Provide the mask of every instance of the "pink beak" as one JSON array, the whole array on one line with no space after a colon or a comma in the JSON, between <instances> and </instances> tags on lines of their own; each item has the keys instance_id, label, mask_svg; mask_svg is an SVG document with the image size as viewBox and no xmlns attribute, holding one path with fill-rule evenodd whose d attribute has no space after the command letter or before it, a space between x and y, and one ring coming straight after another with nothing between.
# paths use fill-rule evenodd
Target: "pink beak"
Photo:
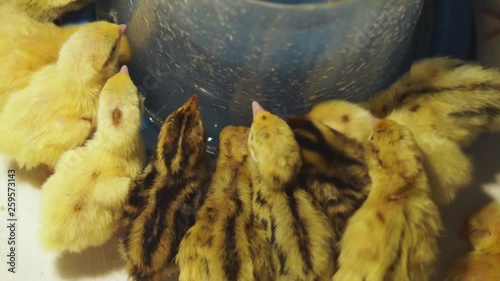
<instances>
[{"instance_id":1,"label":"pink beak","mask_svg":"<svg viewBox=\"0 0 500 281\"><path fill-rule=\"evenodd\" d=\"M253 100L252 105L253 116L257 115L257 114L265 111L265 110L258 102L254 101Z\"/></svg>"},{"instance_id":2,"label":"pink beak","mask_svg":"<svg viewBox=\"0 0 500 281\"><path fill-rule=\"evenodd\" d=\"M372 125L375 125L379 119L375 117L372 117Z\"/></svg>"},{"instance_id":3,"label":"pink beak","mask_svg":"<svg viewBox=\"0 0 500 281\"><path fill-rule=\"evenodd\" d=\"M128 67L125 65L123 65L120 70L119 72L124 74L129 75Z\"/></svg>"},{"instance_id":4,"label":"pink beak","mask_svg":"<svg viewBox=\"0 0 500 281\"><path fill-rule=\"evenodd\" d=\"M120 32L120 36L124 34L127 28L128 27L124 24L120 24L119 27Z\"/></svg>"}]
</instances>

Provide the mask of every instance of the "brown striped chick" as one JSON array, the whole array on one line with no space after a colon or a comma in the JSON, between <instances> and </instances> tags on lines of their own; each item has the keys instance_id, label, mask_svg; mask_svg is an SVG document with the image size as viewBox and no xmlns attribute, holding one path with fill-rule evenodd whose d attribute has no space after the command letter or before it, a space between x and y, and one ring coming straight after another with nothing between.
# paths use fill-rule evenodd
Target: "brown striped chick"
<instances>
[{"instance_id":1,"label":"brown striped chick","mask_svg":"<svg viewBox=\"0 0 500 281\"><path fill-rule=\"evenodd\" d=\"M18 9L23 11L35 20L41 22L52 22L60 17L66 13L78 10L93 2L93 0L3 0L6 1L4 5L10 5Z\"/></svg>"},{"instance_id":2,"label":"brown striped chick","mask_svg":"<svg viewBox=\"0 0 500 281\"><path fill-rule=\"evenodd\" d=\"M333 243L334 237L328 219L305 188L297 182L302 165L300 149L293 132L285 121L263 109L257 102L253 102L253 119L248 144L252 161L251 170L255 197L253 201L261 206L255 208L256 218L268 226L268 234L273 247L274 258L277 263L277 280L297 281L306 280L330 280L335 268Z\"/></svg>"},{"instance_id":3,"label":"brown striped chick","mask_svg":"<svg viewBox=\"0 0 500 281\"><path fill-rule=\"evenodd\" d=\"M249 128L243 127L228 126L220 132L220 143L216 168L206 201L198 213L195 225L191 227L182 240L176 260L180 270L179 281L220 281L229 280L252 281L263 280L274 281L275 277L271 259L271 246L263 227L256 225L253 219L252 200L252 189L247 162L248 151L247 144Z\"/></svg>"},{"instance_id":4,"label":"brown striped chick","mask_svg":"<svg viewBox=\"0 0 500 281\"><path fill-rule=\"evenodd\" d=\"M116 72L116 65L118 54L117 50L121 36L125 30L125 25L117 25L105 22L95 22L86 25L73 34L63 46L59 57L56 63L44 67L34 74L28 86L12 95L0 115L0 151L15 160L21 168L31 169L42 164L53 167L64 152L82 144L91 134L95 129L99 94L106 80Z\"/></svg>"},{"instance_id":5,"label":"brown striped chick","mask_svg":"<svg viewBox=\"0 0 500 281\"><path fill-rule=\"evenodd\" d=\"M292 128L295 138L299 145L303 162L303 166L298 181L303 184L321 207L328 217L333 228L334 244L338 243L343 232L347 220L361 205L368 195L371 185L371 181L365 161L365 149L363 144L317 121L311 120L302 116L296 116L287 118L288 125Z\"/></svg>"},{"instance_id":6,"label":"brown striped chick","mask_svg":"<svg viewBox=\"0 0 500 281\"><path fill-rule=\"evenodd\" d=\"M411 120L416 123L415 126L433 126L433 133L448 139L462 147L467 146L471 143L481 134L485 132L500 132L500 71L494 68L487 68L475 62L443 57L437 57L416 61L405 75L386 89L376 94L363 104L376 116L381 117L410 113Z\"/></svg>"},{"instance_id":7,"label":"brown striped chick","mask_svg":"<svg viewBox=\"0 0 500 281\"><path fill-rule=\"evenodd\" d=\"M176 269L174 261L182 238L195 221L195 214L202 203L206 192L206 187L210 179L210 168L205 149L206 145L203 126L200 116L197 96L193 95L184 105L169 115L162 126L158 141L157 148L145 170L131 191L124 209L121 224L123 230L120 239L120 252L125 260L130 278L136 281L158 281L174 273Z\"/></svg>"},{"instance_id":8,"label":"brown striped chick","mask_svg":"<svg viewBox=\"0 0 500 281\"><path fill-rule=\"evenodd\" d=\"M60 252L64 251L79 252L89 247L103 245L117 229L120 216L132 182L141 173L145 155L144 149L140 135L141 114L142 106L137 89L129 78L127 69L125 65L120 72L108 80L101 93L98 117L98 128L92 139L87 142L82 146L64 153L57 165L55 174L48 179L42 187L41 236L42 245L47 249Z\"/></svg>"},{"instance_id":9,"label":"brown striped chick","mask_svg":"<svg viewBox=\"0 0 500 281\"><path fill-rule=\"evenodd\" d=\"M460 146L449 139L438 134L434 129L434 125L442 121L427 114L429 112L422 107L421 111L399 110L391 113L387 118L395 121L409 128L412 132L418 144L425 153L424 163L431 187L433 199L439 204L448 204L454 199L458 191L468 185L471 181L472 167L469 159L462 150ZM310 119L319 121L361 142L365 142L368 137L370 130L366 128L366 124L370 124L372 120L371 114L365 109L355 104L339 100L332 100L320 103L314 106L308 115Z\"/></svg>"},{"instance_id":10,"label":"brown striped chick","mask_svg":"<svg viewBox=\"0 0 500 281\"><path fill-rule=\"evenodd\" d=\"M389 120L380 120L375 123L372 135L367 143L366 156L372 183L372 189L366 201L361 207L349 220L340 244L339 269L332 280L337 281L427 281L432 273L438 249L437 239L442 227L437 207L430 198L430 192L426 175L423 166L423 154L416 143L412 134L407 128Z\"/></svg>"},{"instance_id":11,"label":"brown striped chick","mask_svg":"<svg viewBox=\"0 0 500 281\"><path fill-rule=\"evenodd\" d=\"M451 85L451 83L456 83L461 81L453 81L453 78L448 76L449 72L458 67L462 66L467 62L460 59L441 57L433 57L420 60L413 63L408 71L402 77L385 89L381 90L366 101L359 104L371 112L376 118L385 118L391 112L399 106L398 99L410 90L418 94L421 90L435 88L442 88Z\"/></svg>"},{"instance_id":12,"label":"brown striped chick","mask_svg":"<svg viewBox=\"0 0 500 281\"><path fill-rule=\"evenodd\" d=\"M472 252L457 260L454 268L450 271L446 280L453 281L495 281L500 280L500 203L494 202L482 208L470 217L466 224L466 232L468 237L474 248Z\"/></svg>"}]
</instances>

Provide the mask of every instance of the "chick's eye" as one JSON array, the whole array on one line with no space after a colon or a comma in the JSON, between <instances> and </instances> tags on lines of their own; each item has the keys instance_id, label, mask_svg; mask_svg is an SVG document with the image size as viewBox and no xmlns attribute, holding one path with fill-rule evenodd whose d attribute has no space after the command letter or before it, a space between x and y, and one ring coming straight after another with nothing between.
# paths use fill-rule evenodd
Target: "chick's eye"
<instances>
[{"instance_id":1,"label":"chick's eye","mask_svg":"<svg viewBox=\"0 0 500 281\"><path fill-rule=\"evenodd\" d=\"M117 41L113 46L110 52L110 56L111 56L116 52L117 46Z\"/></svg>"}]
</instances>

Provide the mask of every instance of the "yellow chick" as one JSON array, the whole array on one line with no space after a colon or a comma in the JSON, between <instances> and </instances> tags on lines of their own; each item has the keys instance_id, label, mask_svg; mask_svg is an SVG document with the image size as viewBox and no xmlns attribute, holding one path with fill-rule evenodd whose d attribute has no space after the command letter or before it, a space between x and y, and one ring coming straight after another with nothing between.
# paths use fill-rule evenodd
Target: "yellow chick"
<instances>
[{"instance_id":1,"label":"yellow chick","mask_svg":"<svg viewBox=\"0 0 500 281\"><path fill-rule=\"evenodd\" d=\"M463 147L468 145L484 132L500 132L500 71L493 68L487 68L477 63L443 57L425 59L414 63L409 71L400 79L384 90L376 94L363 104L377 117L385 117L396 111L405 112L402 114L413 113L412 121L416 122L415 126L433 126L433 133L446 138Z\"/></svg>"},{"instance_id":2,"label":"yellow chick","mask_svg":"<svg viewBox=\"0 0 500 281\"><path fill-rule=\"evenodd\" d=\"M75 25L60 27L52 23L44 23L35 21L25 14L14 9L12 7L0 4L0 24L3 28L0 31L0 68L0 111L1 111L11 94L16 91L22 89L28 85L33 74L42 67L46 65L56 63L61 47L68 39L72 35L84 25ZM122 35L120 44L118 61L121 63L127 63L131 58L131 54L130 47L125 35Z\"/></svg>"},{"instance_id":3,"label":"yellow chick","mask_svg":"<svg viewBox=\"0 0 500 281\"><path fill-rule=\"evenodd\" d=\"M359 105L343 100L328 100L330 101L321 102L314 106L310 112L306 116L310 119L320 122L331 128L332 128L346 136L353 139L362 144L365 143L372 129L372 114L367 110L362 110Z\"/></svg>"},{"instance_id":4,"label":"yellow chick","mask_svg":"<svg viewBox=\"0 0 500 281\"><path fill-rule=\"evenodd\" d=\"M193 95L184 105L167 117L161 128L156 151L140 178L131 191L124 209L121 224L123 230L120 239L120 252L125 260L130 278L136 281L159 281L175 272L176 268L174 262L181 240L186 232L195 222L195 214L203 202L210 177L210 167L206 152L206 142L204 134L204 129L200 116L197 96Z\"/></svg>"},{"instance_id":5,"label":"yellow chick","mask_svg":"<svg viewBox=\"0 0 500 281\"><path fill-rule=\"evenodd\" d=\"M435 125L443 121L439 117L435 117L423 106L415 111L402 109L391 112L386 118L408 127L412 132L419 146L425 153L424 163L431 187L433 200L440 204L448 204L454 199L458 191L468 185L471 181L472 167L469 159L464 153L459 145L435 130ZM366 126L372 122L373 118L369 112L358 105L340 100L330 100L315 105L308 115L310 119L324 123L330 127L365 144L371 131Z\"/></svg>"},{"instance_id":6,"label":"yellow chick","mask_svg":"<svg viewBox=\"0 0 500 281\"><path fill-rule=\"evenodd\" d=\"M327 218L302 183L297 181L303 164L300 153L300 148L295 138L292 130L285 121L263 109L257 102L253 102L253 120L249 137L248 146L252 160L251 171L254 190L254 203L261 205L255 208L256 218L268 226L268 235L273 247L274 259L277 263L277 280L330 280L335 268L335 262L334 235Z\"/></svg>"},{"instance_id":7,"label":"yellow chick","mask_svg":"<svg viewBox=\"0 0 500 281\"><path fill-rule=\"evenodd\" d=\"M253 217L252 202L252 190L249 172L247 165L248 150L247 143L249 128L243 127L228 126L221 131L217 165L205 203L198 213L195 224L188 231L181 242L176 260L180 270L179 281L222 281L227 280L254 281L261 280L274 281L276 277L271 258L271 245L263 227L256 227Z\"/></svg>"},{"instance_id":8,"label":"yellow chick","mask_svg":"<svg viewBox=\"0 0 500 281\"><path fill-rule=\"evenodd\" d=\"M108 80L103 89L99 100L98 123L97 130L93 137L82 146L65 152L56 166L55 174L48 179L42 187L41 237L42 245L49 250L80 252L88 247L103 245L117 229L122 210L129 191L129 187L137 176L141 173L145 155L144 147L140 135L141 113L141 104L137 89L129 78L127 69L125 65L120 72Z\"/></svg>"},{"instance_id":9,"label":"yellow chick","mask_svg":"<svg viewBox=\"0 0 500 281\"><path fill-rule=\"evenodd\" d=\"M56 63L44 67L34 74L28 86L12 95L0 115L0 151L16 160L20 167L31 169L42 164L53 168L63 153L83 143L95 129L99 94L106 80L116 72L117 52L121 36L125 30L125 25L117 25L105 22L95 22L86 25L73 34L63 46L59 58Z\"/></svg>"},{"instance_id":10,"label":"yellow chick","mask_svg":"<svg viewBox=\"0 0 500 281\"><path fill-rule=\"evenodd\" d=\"M500 203L494 202L482 208L470 217L466 225L466 232L468 237L474 248L474 251L459 259L453 269L450 271L446 280L453 281L495 281L500 280Z\"/></svg>"},{"instance_id":11,"label":"yellow chick","mask_svg":"<svg viewBox=\"0 0 500 281\"><path fill-rule=\"evenodd\" d=\"M423 154L416 143L412 134L407 128L389 120L380 120L375 123L372 134L367 144L366 157L372 182L372 189L366 201L361 207L349 220L340 244L339 268L332 281L427 281L432 273L438 249L437 239L442 227L438 210L435 204L430 198L430 192L426 175L423 166Z\"/></svg>"},{"instance_id":12,"label":"yellow chick","mask_svg":"<svg viewBox=\"0 0 500 281\"><path fill-rule=\"evenodd\" d=\"M295 138L299 145L303 162L303 165L299 180L307 189L329 218L333 231L335 244L339 241L347 220L361 205L369 194L371 182L365 162L365 150L363 145L355 140L321 123L301 116L287 118L288 125L292 128Z\"/></svg>"},{"instance_id":13,"label":"yellow chick","mask_svg":"<svg viewBox=\"0 0 500 281\"><path fill-rule=\"evenodd\" d=\"M41 22L52 22L66 13L69 12L78 10L90 4L94 0L2 0L7 2L3 5L10 5L18 9L23 11L35 20Z\"/></svg>"}]
</instances>

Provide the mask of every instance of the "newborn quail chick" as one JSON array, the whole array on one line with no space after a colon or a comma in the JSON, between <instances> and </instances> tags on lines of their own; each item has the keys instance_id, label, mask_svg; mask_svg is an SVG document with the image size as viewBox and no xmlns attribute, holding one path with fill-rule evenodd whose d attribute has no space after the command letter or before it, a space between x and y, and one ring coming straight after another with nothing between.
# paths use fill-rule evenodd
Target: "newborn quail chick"
<instances>
[{"instance_id":1,"label":"newborn quail chick","mask_svg":"<svg viewBox=\"0 0 500 281\"><path fill-rule=\"evenodd\" d=\"M500 132L500 71L493 68L487 68L475 62L443 57L425 59L415 62L405 75L386 89L376 94L363 104L377 117L385 117L391 114L395 117L397 111L401 112L411 118L416 127L421 126L432 127L434 134L446 138L463 147L468 145L484 132Z\"/></svg>"},{"instance_id":2,"label":"newborn quail chick","mask_svg":"<svg viewBox=\"0 0 500 281\"><path fill-rule=\"evenodd\" d=\"M247 162L248 151L247 143L249 128L229 126L220 131L220 143L216 168L206 201L198 213L195 225L188 230L180 245L179 252L176 259L180 269L180 281L217 281L232 280L249 281L266 280L271 281L275 280L274 271L271 259L271 247L264 228L255 224L253 219L252 200L252 189Z\"/></svg>"},{"instance_id":3,"label":"newborn quail chick","mask_svg":"<svg viewBox=\"0 0 500 281\"><path fill-rule=\"evenodd\" d=\"M118 54L117 50L121 36L125 30L125 25L117 25L105 22L94 22L86 25L73 34L63 46L59 57L56 63L44 67L34 74L28 85L24 89L12 94L0 115L0 151L10 157L14 158L21 168L31 169L42 164L53 167L64 152L82 144L95 130L99 94L106 80L117 72L116 65Z\"/></svg>"},{"instance_id":4,"label":"newborn quail chick","mask_svg":"<svg viewBox=\"0 0 500 281\"><path fill-rule=\"evenodd\" d=\"M432 273L437 253L437 238L442 227L437 207L430 198L430 192L425 172L423 168L423 154L416 143L412 134L407 128L389 120L380 120L375 123L372 135L367 144L367 161L372 182L372 188L367 199L361 207L349 220L340 244L339 269L332 280L337 281L427 281Z\"/></svg>"},{"instance_id":5,"label":"newborn quail chick","mask_svg":"<svg viewBox=\"0 0 500 281\"><path fill-rule=\"evenodd\" d=\"M0 24L2 28L0 32L0 70L0 112L11 95L11 94L26 87L34 73L44 66L55 63L57 61L62 45L77 31L87 24L79 25L58 26L49 22L39 22L34 20L24 13L17 10L9 5L4 5L0 4ZM122 34L118 51L118 62L123 63L127 63L131 58L131 53L128 41Z\"/></svg>"},{"instance_id":6,"label":"newborn quail chick","mask_svg":"<svg viewBox=\"0 0 500 281\"><path fill-rule=\"evenodd\" d=\"M41 240L44 247L51 250L79 252L91 246L98 246L104 244L117 229L120 216L132 181L140 174L144 160L144 149L140 135L141 113L141 104L137 89L129 78L127 68L123 67L121 72L110 78L103 88L100 98L98 117L98 128L92 139L87 142L82 146L64 153L57 165L55 174L48 179L42 187Z\"/></svg>"},{"instance_id":7,"label":"newborn quail chick","mask_svg":"<svg viewBox=\"0 0 500 281\"><path fill-rule=\"evenodd\" d=\"M257 219L267 225L268 234L273 247L274 257L277 264L277 280L330 280L334 270L334 251L333 247L334 235L326 216L305 187L298 183L297 179L303 163L300 154L300 148L295 138L292 130L285 121L265 110L257 102L253 102L253 119L248 144L252 162L251 169L254 192L255 211Z\"/></svg>"},{"instance_id":8,"label":"newborn quail chick","mask_svg":"<svg viewBox=\"0 0 500 281\"><path fill-rule=\"evenodd\" d=\"M454 199L457 192L469 184L471 180L472 169L470 161L458 144L436 132L435 125L444 120L432 117L422 106L422 109L416 111L400 109L392 112L387 118L405 126L411 130L418 144L425 153L424 163L431 187L433 199L440 204L445 204L449 203ZM331 100L319 104L313 107L309 115L311 119L321 122L340 132L352 137L363 143L365 143L371 131L366 129L366 124L370 124L372 120L370 113L365 109L355 104L344 101L336 100ZM351 132L358 130L354 135Z\"/></svg>"},{"instance_id":9,"label":"newborn quail chick","mask_svg":"<svg viewBox=\"0 0 500 281\"><path fill-rule=\"evenodd\" d=\"M348 218L359 208L369 194L371 182L365 162L365 150L363 145L354 139L331 128L320 122L303 117L296 116L287 118L287 122L292 129L296 140L299 145L303 164L298 180L307 190L326 214L333 228L334 244L338 244Z\"/></svg>"},{"instance_id":10,"label":"newborn quail chick","mask_svg":"<svg viewBox=\"0 0 500 281\"><path fill-rule=\"evenodd\" d=\"M129 275L132 280L139 281L158 281L174 272L175 268L173 263L181 240L185 233L195 223L195 214L203 201L209 179L210 166L205 150L206 145L203 126L200 116L197 96L193 95L184 105L167 117L162 126L158 141L156 152L152 157L138 181L132 189L127 200L124 210L121 223L123 231L120 240L120 251L126 262Z\"/></svg>"}]
</instances>

